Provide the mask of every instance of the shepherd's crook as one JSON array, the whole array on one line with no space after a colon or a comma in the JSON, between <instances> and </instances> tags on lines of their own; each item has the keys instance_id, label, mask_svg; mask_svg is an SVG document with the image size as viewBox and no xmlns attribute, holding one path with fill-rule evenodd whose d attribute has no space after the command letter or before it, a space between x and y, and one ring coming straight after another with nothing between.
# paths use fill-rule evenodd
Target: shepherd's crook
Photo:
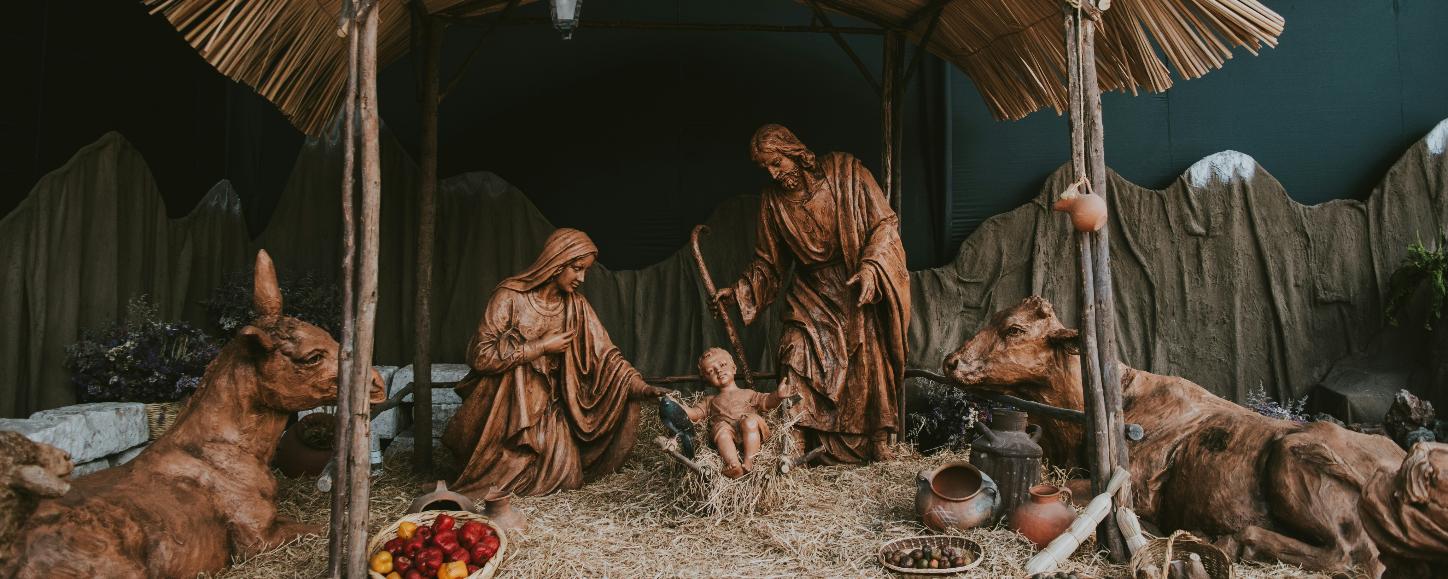
<instances>
[{"instance_id":1,"label":"shepherd's crook","mask_svg":"<svg viewBox=\"0 0 1448 579\"><path fill-rule=\"evenodd\" d=\"M709 228L702 224L695 227L691 234L691 241L692 251L703 283L716 317L723 321L728 337L733 347L740 373L743 377L747 387L753 388L753 378L742 342L725 305L722 301L715 301L716 288L708 269L704 261L699 242L700 235L708 233Z\"/></svg>"}]
</instances>

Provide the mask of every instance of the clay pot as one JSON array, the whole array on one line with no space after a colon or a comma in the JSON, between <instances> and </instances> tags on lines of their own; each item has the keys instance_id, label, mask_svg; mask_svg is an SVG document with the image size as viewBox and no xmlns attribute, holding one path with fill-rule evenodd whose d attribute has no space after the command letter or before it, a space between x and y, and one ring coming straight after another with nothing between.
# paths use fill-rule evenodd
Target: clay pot
<instances>
[{"instance_id":1,"label":"clay pot","mask_svg":"<svg viewBox=\"0 0 1448 579\"><path fill-rule=\"evenodd\" d=\"M1062 194L1060 198L1053 206L1054 210L1068 213L1076 230L1082 232L1091 232L1098 231L1107 224L1108 213L1106 201L1101 196L1089 193L1084 194L1076 192L1074 187Z\"/></svg>"},{"instance_id":2,"label":"clay pot","mask_svg":"<svg viewBox=\"0 0 1448 579\"><path fill-rule=\"evenodd\" d=\"M992 518L999 501L999 495L995 482L968 462L959 461L947 463L939 467L920 471L917 476L916 513L927 527L938 532L953 529L965 530L984 524Z\"/></svg>"},{"instance_id":3,"label":"clay pot","mask_svg":"<svg viewBox=\"0 0 1448 579\"><path fill-rule=\"evenodd\" d=\"M272 464L285 475L291 478L320 475L333 455L330 445L323 442L330 442L333 430L322 423L334 420L334 416L324 413L314 413L306 416L286 430L279 442ZM311 435L306 434L309 430L313 431ZM307 440L314 439L313 443Z\"/></svg>"},{"instance_id":4,"label":"clay pot","mask_svg":"<svg viewBox=\"0 0 1448 579\"><path fill-rule=\"evenodd\" d=\"M437 480L434 491L423 495L414 500L406 511L409 514L417 513L427 510L454 510L472 512L476 512L476 507L474 501L468 497L459 493L449 491L444 481Z\"/></svg>"},{"instance_id":5,"label":"clay pot","mask_svg":"<svg viewBox=\"0 0 1448 579\"><path fill-rule=\"evenodd\" d=\"M512 508L510 503L513 497L512 493L505 493L495 489L484 498L486 505L483 512L491 521L504 530L510 533L518 533L527 529L527 522L523 514Z\"/></svg>"},{"instance_id":6,"label":"clay pot","mask_svg":"<svg viewBox=\"0 0 1448 579\"><path fill-rule=\"evenodd\" d=\"M1030 488L1030 500L1016 508L1010 515L1008 527L1022 534L1030 540L1039 548L1043 548L1058 536L1069 528L1076 518L1075 512L1068 504L1071 498L1071 493L1069 489L1048 484L1039 484ZM1064 496L1066 502L1061 501Z\"/></svg>"}]
</instances>

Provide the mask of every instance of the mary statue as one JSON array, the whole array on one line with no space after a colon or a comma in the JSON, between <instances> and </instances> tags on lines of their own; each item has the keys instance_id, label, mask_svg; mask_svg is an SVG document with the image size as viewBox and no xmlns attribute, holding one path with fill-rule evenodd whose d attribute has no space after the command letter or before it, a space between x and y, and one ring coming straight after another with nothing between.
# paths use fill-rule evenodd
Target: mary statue
<instances>
[{"instance_id":1,"label":"mary statue","mask_svg":"<svg viewBox=\"0 0 1448 579\"><path fill-rule=\"evenodd\" d=\"M620 466L635 441L639 410L638 399L661 396L669 390L648 385L614 345L586 298L576 292L596 258L597 248L583 231L563 228L550 235L540 255L528 269L499 283L466 350L471 371L455 388L464 403L448 424L442 440L458 459L468 461L451 489L472 496L483 496L494 488L527 496L581 487L585 480L613 472Z\"/></svg>"}]
</instances>

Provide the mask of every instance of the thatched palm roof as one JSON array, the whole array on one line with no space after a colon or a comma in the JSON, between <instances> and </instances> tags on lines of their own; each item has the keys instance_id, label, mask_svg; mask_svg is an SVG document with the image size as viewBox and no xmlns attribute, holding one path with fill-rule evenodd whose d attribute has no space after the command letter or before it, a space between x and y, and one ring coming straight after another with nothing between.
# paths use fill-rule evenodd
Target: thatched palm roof
<instances>
[{"instance_id":1,"label":"thatched palm roof","mask_svg":"<svg viewBox=\"0 0 1448 579\"><path fill-rule=\"evenodd\" d=\"M339 0L141 0L155 13L161 13L220 73L251 86L281 109L296 127L310 135L319 135L339 105L346 77L345 44L337 34ZM917 45L926 34L937 11L941 13L927 47L968 74L997 118L1018 119L1047 106L1060 112L1067 106L1063 10L1067 5L1059 0L816 0L821 6L894 28L903 28ZM1238 45L1254 53L1264 45L1275 46L1285 21L1258 0L1115 0L1102 15L1096 54L1101 90L1164 91L1172 85L1171 73L1157 54L1165 55L1175 73L1190 80L1222 66ZM382 0L378 55L384 65L407 51L409 28L406 0ZM500 10L505 0L424 0L430 14L474 15Z\"/></svg>"}]
</instances>

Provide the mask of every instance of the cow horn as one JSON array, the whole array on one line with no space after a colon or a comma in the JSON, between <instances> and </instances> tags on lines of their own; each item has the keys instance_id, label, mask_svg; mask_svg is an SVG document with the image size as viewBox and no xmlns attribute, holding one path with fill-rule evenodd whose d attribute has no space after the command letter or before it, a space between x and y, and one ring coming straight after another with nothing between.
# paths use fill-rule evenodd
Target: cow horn
<instances>
[{"instance_id":1,"label":"cow horn","mask_svg":"<svg viewBox=\"0 0 1448 579\"><path fill-rule=\"evenodd\" d=\"M273 262L265 250L259 250L256 258L254 278L254 307L259 317L272 317L282 315L282 299Z\"/></svg>"}]
</instances>

